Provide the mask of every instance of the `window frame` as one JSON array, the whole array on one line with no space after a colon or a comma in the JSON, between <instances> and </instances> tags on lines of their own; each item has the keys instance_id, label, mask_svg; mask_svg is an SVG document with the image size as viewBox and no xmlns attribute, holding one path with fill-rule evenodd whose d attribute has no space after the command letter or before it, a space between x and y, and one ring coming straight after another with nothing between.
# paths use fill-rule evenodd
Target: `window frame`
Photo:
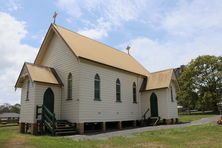
<instances>
[{"instance_id":1,"label":"window frame","mask_svg":"<svg viewBox=\"0 0 222 148\"><path fill-rule=\"evenodd\" d=\"M171 102L174 102L173 91L172 85L171 87L170 85L170 90L171 98Z\"/></svg>"},{"instance_id":2,"label":"window frame","mask_svg":"<svg viewBox=\"0 0 222 148\"><path fill-rule=\"evenodd\" d=\"M116 80L116 102L122 102L121 99L121 83L118 77Z\"/></svg>"},{"instance_id":3,"label":"window frame","mask_svg":"<svg viewBox=\"0 0 222 148\"><path fill-rule=\"evenodd\" d=\"M94 101L101 101L101 80L99 74L97 73L94 77Z\"/></svg>"},{"instance_id":4,"label":"window frame","mask_svg":"<svg viewBox=\"0 0 222 148\"><path fill-rule=\"evenodd\" d=\"M133 103L137 104L137 92L136 83L134 82L132 86L133 86Z\"/></svg>"},{"instance_id":5,"label":"window frame","mask_svg":"<svg viewBox=\"0 0 222 148\"><path fill-rule=\"evenodd\" d=\"M72 73L70 73L68 74L67 83L67 100L72 100L73 95L72 92L73 91L72 88L72 79L73 81Z\"/></svg>"},{"instance_id":6,"label":"window frame","mask_svg":"<svg viewBox=\"0 0 222 148\"><path fill-rule=\"evenodd\" d=\"M30 95L29 90L30 92L29 88L30 90L30 80L28 78L27 84L26 97L25 101L29 101L29 97Z\"/></svg>"}]
</instances>

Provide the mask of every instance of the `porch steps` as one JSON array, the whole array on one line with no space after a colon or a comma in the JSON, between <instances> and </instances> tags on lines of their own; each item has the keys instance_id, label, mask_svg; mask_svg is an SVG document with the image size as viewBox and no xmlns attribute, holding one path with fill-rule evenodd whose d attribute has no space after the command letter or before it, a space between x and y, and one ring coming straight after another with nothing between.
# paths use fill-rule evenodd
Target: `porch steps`
<instances>
[{"instance_id":1,"label":"porch steps","mask_svg":"<svg viewBox=\"0 0 222 148\"><path fill-rule=\"evenodd\" d=\"M147 121L147 124L151 126L156 126L158 123L160 119L160 117L149 117Z\"/></svg>"},{"instance_id":2,"label":"porch steps","mask_svg":"<svg viewBox=\"0 0 222 148\"><path fill-rule=\"evenodd\" d=\"M37 104L36 109L36 118L40 124L41 125L40 129L40 133L43 134L45 132L50 132L52 136L59 135L70 135L77 134L76 125L67 121L68 120L57 120L54 113L50 111L47 107L43 105L39 106ZM39 116L41 116L41 120L38 120ZM44 126L45 128L42 127Z\"/></svg>"},{"instance_id":3,"label":"porch steps","mask_svg":"<svg viewBox=\"0 0 222 148\"><path fill-rule=\"evenodd\" d=\"M72 135L77 133L76 129L74 124L71 123L66 120L58 120L57 119L55 128L54 132L55 130L55 135Z\"/></svg>"}]
</instances>

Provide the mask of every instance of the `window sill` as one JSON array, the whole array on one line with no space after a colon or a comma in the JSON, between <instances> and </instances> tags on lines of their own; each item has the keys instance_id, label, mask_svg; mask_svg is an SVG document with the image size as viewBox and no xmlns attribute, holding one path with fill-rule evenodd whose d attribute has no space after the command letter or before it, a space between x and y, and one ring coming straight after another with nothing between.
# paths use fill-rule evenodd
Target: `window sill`
<instances>
[{"instance_id":1,"label":"window sill","mask_svg":"<svg viewBox=\"0 0 222 148\"><path fill-rule=\"evenodd\" d=\"M67 101L74 100L72 98L68 98L68 99L65 100Z\"/></svg>"},{"instance_id":2,"label":"window sill","mask_svg":"<svg viewBox=\"0 0 222 148\"><path fill-rule=\"evenodd\" d=\"M139 102L133 102L133 104L137 104Z\"/></svg>"},{"instance_id":3,"label":"window sill","mask_svg":"<svg viewBox=\"0 0 222 148\"><path fill-rule=\"evenodd\" d=\"M29 101L29 99L24 100L27 101Z\"/></svg>"},{"instance_id":4,"label":"window sill","mask_svg":"<svg viewBox=\"0 0 222 148\"><path fill-rule=\"evenodd\" d=\"M94 99L94 101L101 101L101 99Z\"/></svg>"},{"instance_id":5,"label":"window sill","mask_svg":"<svg viewBox=\"0 0 222 148\"><path fill-rule=\"evenodd\" d=\"M116 101L116 103L122 103L122 101Z\"/></svg>"}]
</instances>

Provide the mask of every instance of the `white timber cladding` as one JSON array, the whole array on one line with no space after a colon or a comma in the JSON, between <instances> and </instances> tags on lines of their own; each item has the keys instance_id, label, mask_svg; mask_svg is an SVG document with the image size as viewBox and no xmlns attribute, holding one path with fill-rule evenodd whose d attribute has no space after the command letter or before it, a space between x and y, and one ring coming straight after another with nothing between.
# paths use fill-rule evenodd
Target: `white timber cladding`
<instances>
[{"instance_id":1,"label":"white timber cladding","mask_svg":"<svg viewBox=\"0 0 222 148\"><path fill-rule=\"evenodd\" d=\"M95 122L118 121L137 120L141 120L141 103L139 90L141 86L143 78L137 75L120 70L99 64L91 62L85 60L81 60L80 65L80 79L79 94L80 98L79 111L79 122ZM100 95L101 101L94 101L94 78L97 73L100 78L100 85L101 91L100 89L101 94ZM118 77L121 84L121 102L116 102L116 81ZM137 90L137 104L133 102L133 82L137 83L136 84Z\"/></svg>"},{"instance_id":2,"label":"white timber cladding","mask_svg":"<svg viewBox=\"0 0 222 148\"><path fill-rule=\"evenodd\" d=\"M168 118L167 109L167 105L166 105L168 100L167 99L167 89L165 88L166 89L161 89L148 91L142 92L142 113L143 115L148 108L149 108L149 112L147 113L147 117L150 117L151 113L150 98L151 94L154 93L156 94L158 102L158 115L159 115L161 119L168 119L167 116Z\"/></svg>"},{"instance_id":3,"label":"white timber cladding","mask_svg":"<svg viewBox=\"0 0 222 148\"><path fill-rule=\"evenodd\" d=\"M165 88L161 89L148 91L142 92L141 98L142 104L142 115L144 114L148 107L151 111L150 102L150 97L152 93L155 93L157 95L158 105L158 113L161 118L161 119L165 119L178 118L177 104L176 95L176 90L175 85L176 84L172 83L171 84L173 91L173 97L174 101L172 103L171 98L170 86L169 88ZM150 110L147 114L147 116L148 118L151 114Z\"/></svg>"},{"instance_id":4,"label":"white timber cladding","mask_svg":"<svg viewBox=\"0 0 222 148\"><path fill-rule=\"evenodd\" d=\"M35 84L30 81L29 90L28 101L26 97L27 91L28 79L30 78L26 78L23 84L21 91L21 106L20 117L20 121L18 122L29 123L36 123L34 122L35 120L35 115L34 117L35 113L34 111L35 101Z\"/></svg>"},{"instance_id":5,"label":"white timber cladding","mask_svg":"<svg viewBox=\"0 0 222 148\"><path fill-rule=\"evenodd\" d=\"M61 108L61 114L60 118L65 120L69 120L71 122L78 122L78 112L79 114L78 107L78 102L79 98L78 94L79 78L79 72L78 67L79 63L76 57L75 56L60 37L56 34L55 33L49 45L45 54L42 62L41 65L52 67L54 68L62 81L64 85L61 90L61 101L62 99ZM72 73L72 100L67 100L67 84L68 86L67 81L69 73Z\"/></svg>"},{"instance_id":6,"label":"white timber cladding","mask_svg":"<svg viewBox=\"0 0 222 148\"><path fill-rule=\"evenodd\" d=\"M167 96L168 96L167 106L168 118L166 119L177 118L178 118L177 102L176 97L177 97L176 92L176 87L174 82L171 82L170 86L167 91L168 92ZM171 100L171 86L172 88L173 102Z\"/></svg>"},{"instance_id":7,"label":"white timber cladding","mask_svg":"<svg viewBox=\"0 0 222 148\"><path fill-rule=\"evenodd\" d=\"M56 118L56 119L60 119L61 107L61 87L56 85L51 85L40 83L35 83L35 106L37 105L41 105L43 104L43 100L45 91L49 88L53 91L54 97L54 111ZM36 107L34 108L35 112L33 113L36 113ZM35 115L36 117L36 114Z\"/></svg>"}]
</instances>

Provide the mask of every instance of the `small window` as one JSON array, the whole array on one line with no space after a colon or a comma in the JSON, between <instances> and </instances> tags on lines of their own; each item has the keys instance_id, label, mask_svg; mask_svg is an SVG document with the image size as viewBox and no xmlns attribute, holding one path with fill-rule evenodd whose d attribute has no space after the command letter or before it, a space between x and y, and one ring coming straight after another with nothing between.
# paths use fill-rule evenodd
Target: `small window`
<instances>
[{"instance_id":1,"label":"small window","mask_svg":"<svg viewBox=\"0 0 222 148\"><path fill-rule=\"evenodd\" d=\"M171 85L170 89L171 95L171 102L174 102L173 93L173 89Z\"/></svg>"},{"instance_id":2,"label":"small window","mask_svg":"<svg viewBox=\"0 0 222 148\"><path fill-rule=\"evenodd\" d=\"M116 102L121 102L121 84L119 79L117 79L116 82Z\"/></svg>"},{"instance_id":3,"label":"small window","mask_svg":"<svg viewBox=\"0 0 222 148\"><path fill-rule=\"evenodd\" d=\"M136 83L134 81L133 86L133 103L137 103L137 99L136 88Z\"/></svg>"},{"instance_id":4,"label":"small window","mask_svg":"<svg viewBox=\"0 0 222 148\"><path fill-rule=\"evenodd\" d=\"M72 75L73 74L69 73L67 83L68 84L67 89L67 100L72 100Z\"/></svg>"},{"instance_id":5,"label":"small window","mask_svg":"<svg viewBox=\"0 0 222 148\"><path fill-rule=\"evenodd\" d=\"M94 100L99 101L100 101L100 78L98 74L96 74L94 80Z\"/></svg>"},{"instance_id":6,"label":"small window","mask_svg":"<svg viewBox=\"0 0 222 148\"><path fill-rule=\"evenodd\" d=\"M30 80L27 81L27 86L26 97L26 101L29 101L29 94L30 84Z\"/></svg>"}]
</instances>

